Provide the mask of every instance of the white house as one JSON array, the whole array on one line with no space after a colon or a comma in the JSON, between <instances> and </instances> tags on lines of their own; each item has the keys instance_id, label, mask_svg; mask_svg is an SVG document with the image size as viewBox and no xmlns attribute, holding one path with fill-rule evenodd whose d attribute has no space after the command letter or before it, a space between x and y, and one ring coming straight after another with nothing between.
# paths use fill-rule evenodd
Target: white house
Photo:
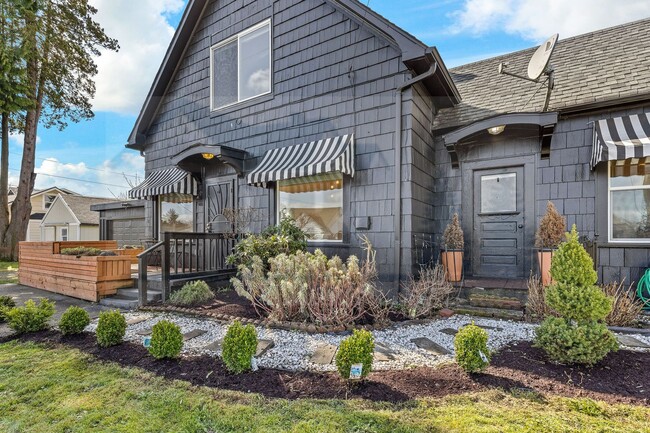
<instances>
[{"instance_id":1,"label":"white house","mask_svg":"<svg viewBox=\"0 0 650 433\"><path fill-rule=\"evenodd\" d=\"M40 238L44 241L67 241L100 240L100 235L99 214L91 210L91 206L97 204L110 202L112 200L105 198L89 197L77 195L66 195L58 194L52 202L40 223Z\"/></svg>"}]
</instances>

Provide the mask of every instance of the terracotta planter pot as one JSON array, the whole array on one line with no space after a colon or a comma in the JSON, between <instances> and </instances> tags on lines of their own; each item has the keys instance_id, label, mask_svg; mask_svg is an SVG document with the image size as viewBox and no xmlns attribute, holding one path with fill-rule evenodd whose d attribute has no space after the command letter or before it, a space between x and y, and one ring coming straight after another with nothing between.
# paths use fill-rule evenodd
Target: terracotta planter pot
<instances>
[{"instance_id":1,"label":"terracotta planter pot","mask_svg":"<svg viewBox=\"0 0 650 433\"><path fill-rule=\"evenodd\" d=\"M538 251L538 259L542 285L547 286L551 284L552 280L550 272L551 263L554 251L554 250L543 249Z\"/></svg>"},{"instance_id":2,"label":"terracotta planter pot","mask_svg":"<svg viewBox=\"0 0 650 433\"><path fill-rule=\"evenodd\" d=\"M442 264L445 270L447 281L452 282L458 282L462 280L463 256L463 250L448 250L442 252L441 255Z\"/></svg>"}]
</instances>

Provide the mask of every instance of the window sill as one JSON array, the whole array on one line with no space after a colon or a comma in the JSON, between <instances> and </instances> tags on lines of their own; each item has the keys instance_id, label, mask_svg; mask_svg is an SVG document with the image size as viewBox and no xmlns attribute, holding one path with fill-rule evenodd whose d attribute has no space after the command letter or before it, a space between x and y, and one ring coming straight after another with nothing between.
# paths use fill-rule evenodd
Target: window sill
<instances>
[{"instance_id":1,"label":"window sill","mask_svg":"<svg viewBox=\"0 0 650 433\"><path fill-rule=\"evenodd\" d=\"M650 243L620 242L604 242L597 244L598 248L624 248L645 249L650 249Z\"/></svg>"},{"instance_id":2,"label":"window sill","mask_svg":"<svg viewBox=\"0 0 650 433\"><path fill-rule=\"evenodd\" d=\"M240 102L232 104L222 108L211 109L210 113L210 117L212 118L231 113L251 106L270 101L274 98L274 94L272 92Z\"/></svg>"}]
</instances>

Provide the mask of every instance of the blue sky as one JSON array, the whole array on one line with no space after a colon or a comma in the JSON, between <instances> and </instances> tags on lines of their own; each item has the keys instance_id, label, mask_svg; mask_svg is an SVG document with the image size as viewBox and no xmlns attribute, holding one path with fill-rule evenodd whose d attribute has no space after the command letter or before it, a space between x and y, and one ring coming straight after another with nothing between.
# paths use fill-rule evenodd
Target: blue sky
<instances>
[{"instance_id":1,"label":"blue sky","mask_svg":"<svg viewBox=\"0 0 650 433\"><path fill-rule=\"evenodd\" d=\"M119 54L110 53L98 59L97 94L94 103L96 117L92 120L71 125L64 131L40 129L37 150L37 187L62 186L90 195L110 197L122 195L143 176L143 160L138 153L123 149L138 112L182 14L186 0L90 0L99 10L97 19L110 35L118 39L122 49ZM559 32L562 38L650 16L650 2L643 0L627 0L624 7L611 0L455 0L363 0L373 9L428 44L437 47L448 67L454 66L537 45L552 33ZM10 182L16 183L20 161L22 136L11 139L10 156Z\"/></svg>"}]
</instances>

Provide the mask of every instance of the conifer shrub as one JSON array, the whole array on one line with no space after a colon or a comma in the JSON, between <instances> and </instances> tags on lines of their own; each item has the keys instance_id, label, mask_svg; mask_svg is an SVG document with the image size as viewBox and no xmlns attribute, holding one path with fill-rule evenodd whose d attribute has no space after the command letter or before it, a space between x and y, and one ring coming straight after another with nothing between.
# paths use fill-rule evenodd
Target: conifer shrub
<instances>
[{"instance_id":1,"label":"conifer shrub","mask_svg":"<svg viewBox=\"0 0 650 433\"><path fill-rule=\"evenodd\" d=\"M454 213L452 220L447 226L443 234L443 240L445 248L449 250L463 250L464 246L464 236L460 222L458 214Z\"/></svg>"},{"instance_id":2,"label":"conifer shrub","mask_svg":"<svg viewBox=\"0 0 650 433\"><path fill-rule=\"evenodd\" d=\"M487 345L488 337L487 331L472 323L461 328L456 335L454 341L455 356L458 364L462 369L469 373L475 373L483 370L489 365L490 355Z\"/></svg>"},{"instance_id":3,"label":"conifer shrub","mask_svg":"<svg viewBox=\"0 0 650 433\"><path fill-rule=\"evenodd\" d=\"M183 345L183 336L179 326L167 320L161 320L153 326L149 351L156 359L175 358L179 356Z\"/></svg>"},{"instance_id":4,"label":"conifer shrub","mask_svg":"<svg viewBox=\"0 0 650 433\"><path fill-rule=\"evenodd\" d=\"M40 300L38 306L34 301L30 299L25 302L24 306L20 307L14 307L7 311L5 315L7 319L9 327L18 333L22 333L35 332L47 329L49 320L53 315L55 311L54 302L44 298Z\"/></svg>"},{"instance_id":5,"label":"conifer shrub","mask_svg":"<svg viewBox=\"0 0 650 433\"><path fill-rule=\"evenodd\" d=\"M84 309L77 306L70 306L63 314L59 322L59 329L64 335L79 334L90 324L90 318L88 313Z\"/></svg>"},{"instance_id":6,"label":"conifer shrub","mask_svg":"<svg viewBox=\"0 0 650 433\"><path fill-rule=\"evenodd\" d=\"M535 345L544 349L551 359L560 363L593 365L603 358L611 351L617 350L618 345L614 336L607 328L604 322L612 307L612 300L596 285L597 275L593 267L593 261L578 239L578 233L574 224L570 233L566 234L566 241L559 246L551 265L551 275L554 282L546 290L546 302L551 309L558 313L560 317L548 317L536 331Z\"/></svg>"},{"instance_id":7,"label":"conifer shrub","mask_svg":"<svg viewBox=\"0 0 650 433\"><path fill-rule=\"evenodd\" d=\"M118 311L111 311L109 312L102 312L100 314L96 331L97 342L100 347L108 347L120 344L123 340L126 330L127 325L125 317Z\"/></svg>"},{"instance_id":8,"label":"conifer shrub","mask_svg":"<svg viewBox=\"0 0 650 433\"><path fill-rule=\"evenodd\" d=\"M535 246L544 249L554 249L558 247L563 240L566 230L566 224L565 220L557 210L554 204L548 200L546 214L541 218L539 227L536 233Z\"/></svg>"},{"instance_id":9,"label":"conifer shrub","mask_svg":"<svg viewBox=\"0 0 650 433\"><path fill-rule=\"evenodd\" d=\"M8 296L0 296L0 323L2 323L6 321L6 315L10 309L15 308L16 304L12 297Z\"/></svg>"},{"instance_id":10,"label":"conifer shrub","mask_svg":"<svg viewBox=\"0 0 650 433\"><path fill-rule=\"evenodd\" d=\"M206 282L200 280L185 283L182 288L172 293L169 301L171 304L183 306L194 306L202 304L213 299L215 295Z\"/></svg>"},{"instance_id":11,"label":"conifer shrub","mask_svg":"<svg viewBox=\"0 0 650 433\"><path fill-rule=\"evenodd\" d=\"M365 378L371 371L372 367L374 348L374 338L370 331L364 330L354 330L353 335L347 338L342 341L336 354L335 362L339 373L342 378L346 380L350 379L350 371L353 364L362 364L361 379Z\"/></svg>"},{"instance_id":12,"label":"conifer shrub","mask_svg":"<svg viewBox=\"0 0 650 433\"><path fill-rule=\"evenodd\" d=\"M252 358L255 354L257 349L257 334L255 328L249 324L244 326L239 321L235 321L228 329L224 338L222 348L222 358L228 370L233 373L238 374L251 370L252 366Z\"/></svg>"}]
</instances>

